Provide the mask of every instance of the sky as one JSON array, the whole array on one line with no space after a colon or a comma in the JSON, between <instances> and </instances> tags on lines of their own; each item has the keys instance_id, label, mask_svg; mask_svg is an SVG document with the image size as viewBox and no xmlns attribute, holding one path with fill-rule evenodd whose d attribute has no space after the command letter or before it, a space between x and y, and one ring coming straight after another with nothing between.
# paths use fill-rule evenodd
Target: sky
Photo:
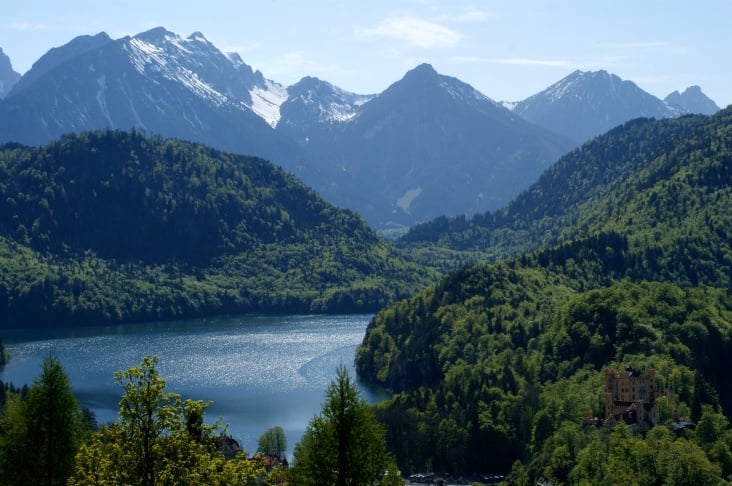
<instances>
[{"instance_id":1,"label":"sky","mask_svg":"<svg viewBox=\"0 0 732 486\"><path fill-rule=\"evenodd\" d=\"M634 83L659 98L692 85L698 86L722 108L732 103L732 65L730 61L732 1L726 0L448 0L251 0L203 1L181 0L26 0L6 2L0 7L0 47L9 56L15 70L24 74L40 56L80 35L104 32L116 39L161 26L184 37L198 31L223 52L237 52L245 62L271 80L289 86L305 76L315 76L348 91L363 94L379 93L420 63L430 63L439 73L461 79L496 101L519 101L544 89L576 70L593 71L602 69Z\"/></svg>"}]
</instances>

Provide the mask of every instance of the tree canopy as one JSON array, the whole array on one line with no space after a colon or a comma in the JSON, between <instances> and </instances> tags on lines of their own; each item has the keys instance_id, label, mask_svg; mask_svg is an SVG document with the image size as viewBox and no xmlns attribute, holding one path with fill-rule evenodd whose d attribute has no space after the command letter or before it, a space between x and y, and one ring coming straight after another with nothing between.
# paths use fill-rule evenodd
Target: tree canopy
<instances>
[{"instance_id":1,"label":"tree canopy","mask_svg":"<svg viewBox=\"0 0 732 486\"><path fill-rule=\"evenodd\" d=\"M207 485L215 484L248 485L256 479L268 485L276 477L266 471L263 462L257 458L248 459L242 454L228 461L220 450L225 429L217 422L210 424L205 423L205 411L209 404L201 401L184 400L177 394L167 391L166 382L156 370L157 357L144 357L141 364L115 374L115 378L124 391L120 403L119 419L93 435L90 441L81 448L76 457L75 472L69 483L73 485L128 484L151 486L161 484Z\"/></svg>"},{"instance_id":2,"label":"tree canopy","mask_svg":"<svg viewBox=\"0 0 732 486\"><path fill-rule=\"evenodd\" d=\"M372 311L409 294L435 278L435 274L414 263L372 231L358 214L332 206L290 175L265 160L220 152L205 146L131 132L105 130L67 136L34 149L10 144L0 147L0 283L0 326L9 327L138 321L241 312L339 312Z\"/></svg>"},{"instance_id":3,"label":"tree canopy","mask_svg":"<svg viewBox=\"0 0 732 486\"><path fill-rule=\"evenodd\" d=\"M731 268L730 227L729 159L732 154L732 108L727 108L710 117L692 116L661 120L639 119L628 122L568 153L547 169L538 180L503 209L492 213L479 214L472 217L439 218L414 227L400 240L400 246L409 249L424 262L455 269L465 262L494 262L601 233L616 233L628 238L630 246L642 254L658 277L680 279L694 285L729 285L729 272L714 268L719 261L725 269ZM666 265L670 258L684 259L682 267Z\"/></svg>"},{"instance_id":4,"label":"tree canopy","mask_svg":"<svg viewBox=\"0 0 732 486\"><path fill-rule=\"evenodd\" d=\"M285 458L285 453L287 450L287 439L283 429L279 426L274 426L263 433L258 440L258 448L257 452L267 455L275 456L279 458Z\"/></svg>"}]
</instances>

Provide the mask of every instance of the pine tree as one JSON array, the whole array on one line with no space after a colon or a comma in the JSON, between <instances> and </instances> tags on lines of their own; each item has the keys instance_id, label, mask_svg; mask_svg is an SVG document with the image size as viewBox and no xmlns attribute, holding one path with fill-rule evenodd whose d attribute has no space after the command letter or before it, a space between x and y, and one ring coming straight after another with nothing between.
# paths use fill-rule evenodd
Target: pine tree
<instances>
[{"instance_id":1,"label":"pine tree","mask_svg":"<svg viewBox=\"0 0 732 486\"><path fill-rule=\"evenodd\" d=\"M1 454L4 458L2 471L4 480L11 484L29 484L58 485L65 484L73 469L74 457L79 448L80 440L83 430L81 410L71 390L70 381L57 358L50 356L43 361L41 376L36 379L28 391L26 399L22 402L19 396L8 403L3 423L4 434L0 443Z\"/></svg>"},{"instance_id":2,"label":"pine tree","mask_svg":"<svg viewBox=\"0 0 732 486\"><path fill-rule=\"evenodd\" d=\"M336 376L327 389L325 402L320 415L313 418L307 428L301 442L297 444L294 451L295 463L292 470L293 484L306 485L340 486L351 485L371 485L380 471L384 469L387 458L383 428L377 421L373 412L361 397L345 367L339 367Z\"/></svg>"}]
</instances>

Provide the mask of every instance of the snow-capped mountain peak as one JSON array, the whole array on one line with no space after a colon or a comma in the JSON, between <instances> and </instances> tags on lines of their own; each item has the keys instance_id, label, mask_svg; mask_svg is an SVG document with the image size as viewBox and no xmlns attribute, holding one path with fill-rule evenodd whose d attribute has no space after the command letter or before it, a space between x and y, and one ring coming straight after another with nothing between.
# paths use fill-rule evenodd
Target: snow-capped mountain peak
<instances>
[{"instance_id":1,"label":"snow-capped mountain peak","mask_svg":"<svg viewBox=\"0 0 732 486\"><path fill-rule=\"evenodd\" d=\"M280 127L291 129L305 125L327 125L332 123L349 121L355 117L360 106L372 99L373 95L360 95L346 91L318 78L307 76L287 88L287 97L281 107L282 115Z\"/></svg>"},{"instance_id":2,"label":"snow-capped mountain peak","mask_svg":"<svg viewBox=\"0 0 732 486\"><path fill-rule=\"evenodd\" d=\"M590 94L601 86L603 93L617 94L620 86L624 81L618 76L611 74L604 70L594 71L584 71L576 70L566 77L550 86L546 90L534 96L541 96L546 98L551 102L557 102L568 96L571 96L579 99Z\"/></svg>"},{"instance_id":3,"label":"snow-capped mountain peak","mask_svg":"<svg viewBox=\"0 0 732 486\"><path fill-rule=\"evenodd\" d=\"M225 54L225 55L230 61L235 69L239 69L241 66L246 65L237 52L228 52L223 54Z\"/></svg>"},{"instance_id":4,"label":"snow-capped mountain peak","mask_svg":"<svg viewBox=\"0 0 732 486\"><path fill-rule=\"evenodd\" d=\"M205 37L202 33L197 31L188 36L187 40L189 40L204 43L211 45L210 43Z\"/></svg>"},{"instance_id":5,"label":"snow-capped mountain peak","mask_svg":"<svg viewBox=\"0 0 732 486\"><path fill-rule=\"evenodd\" d=\"M129 59L140 74L155 79L162 78L179 83L200 98L219 106L232 102L239 102L243 98L249 101L248 90L236 89L231 83L236 77L226 71L237 71L245 67L244 65L235 68L230 59L214 47L198 32L185 39L162 28L157 28L126 39L122 48L129 53Z\"/></svg>"},{"instance_id":6,"label":"snow-capped mountain peak","mask_svg":"<svg viewBox=\"0 0 732 486\"><path fill-rule=\"evenodd\" d=\"M280 119L280 106L287 98L287 88L264 77L260 71L255 72L235 53L223 53L210 43L202 33L196 32L184 38L161 27L158 27L132 37L121 39L122 44L137 72L159 84L165 80L173 82L215 107L230 106L234 109L244 109L251 110L271 126L276 126Z\"/></svg>"},{"instance_id":7,"label":"snow-capped mountain peak","mask_svg":"<svg viewBox=\"0 0 732 486\"><path fill-rule=\"evenodd\" d=\"M654 96L646 92L633 83L603 70L585 72L577 70L540 92L516 104L514 112L532 122L554 131L579 143L608 130L632 118L644 117L659 118L678 116L678 111Z\"/></svg>"}]
</instances>

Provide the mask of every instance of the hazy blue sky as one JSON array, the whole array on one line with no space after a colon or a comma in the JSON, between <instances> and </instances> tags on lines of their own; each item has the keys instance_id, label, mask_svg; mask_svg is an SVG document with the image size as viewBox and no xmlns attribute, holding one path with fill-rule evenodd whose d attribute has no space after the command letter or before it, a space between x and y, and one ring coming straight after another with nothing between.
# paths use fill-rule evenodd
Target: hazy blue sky
<instances>
[{"instance_id":1,"label":"hazy blue sky","mask_svg":"<svg viewBox=\"0 0 732 486\"><path fill-rule=\"evenodd\" d=\"M363 94L380 92L421 62L431 63L440 73L461 78L495 100L518 101L543 89L575 70L604 70L633 81L647 91L662 98L670 92L695 84L722 107L732 103L732 27L732 1L726 0L564 0L443 1L431 0L382 1L288 0L222 1L158 0L24 0L4 3L0 8L0 46L10 58L16 71L23 73L47 50L64 44L77 35L105 32L114 38L135 34L160 25L184 37L199 30L221 50L238 52L244 61L272 80L288 85L307 75L317 76L347 90Z\"/></svg>"}]
</instances>

